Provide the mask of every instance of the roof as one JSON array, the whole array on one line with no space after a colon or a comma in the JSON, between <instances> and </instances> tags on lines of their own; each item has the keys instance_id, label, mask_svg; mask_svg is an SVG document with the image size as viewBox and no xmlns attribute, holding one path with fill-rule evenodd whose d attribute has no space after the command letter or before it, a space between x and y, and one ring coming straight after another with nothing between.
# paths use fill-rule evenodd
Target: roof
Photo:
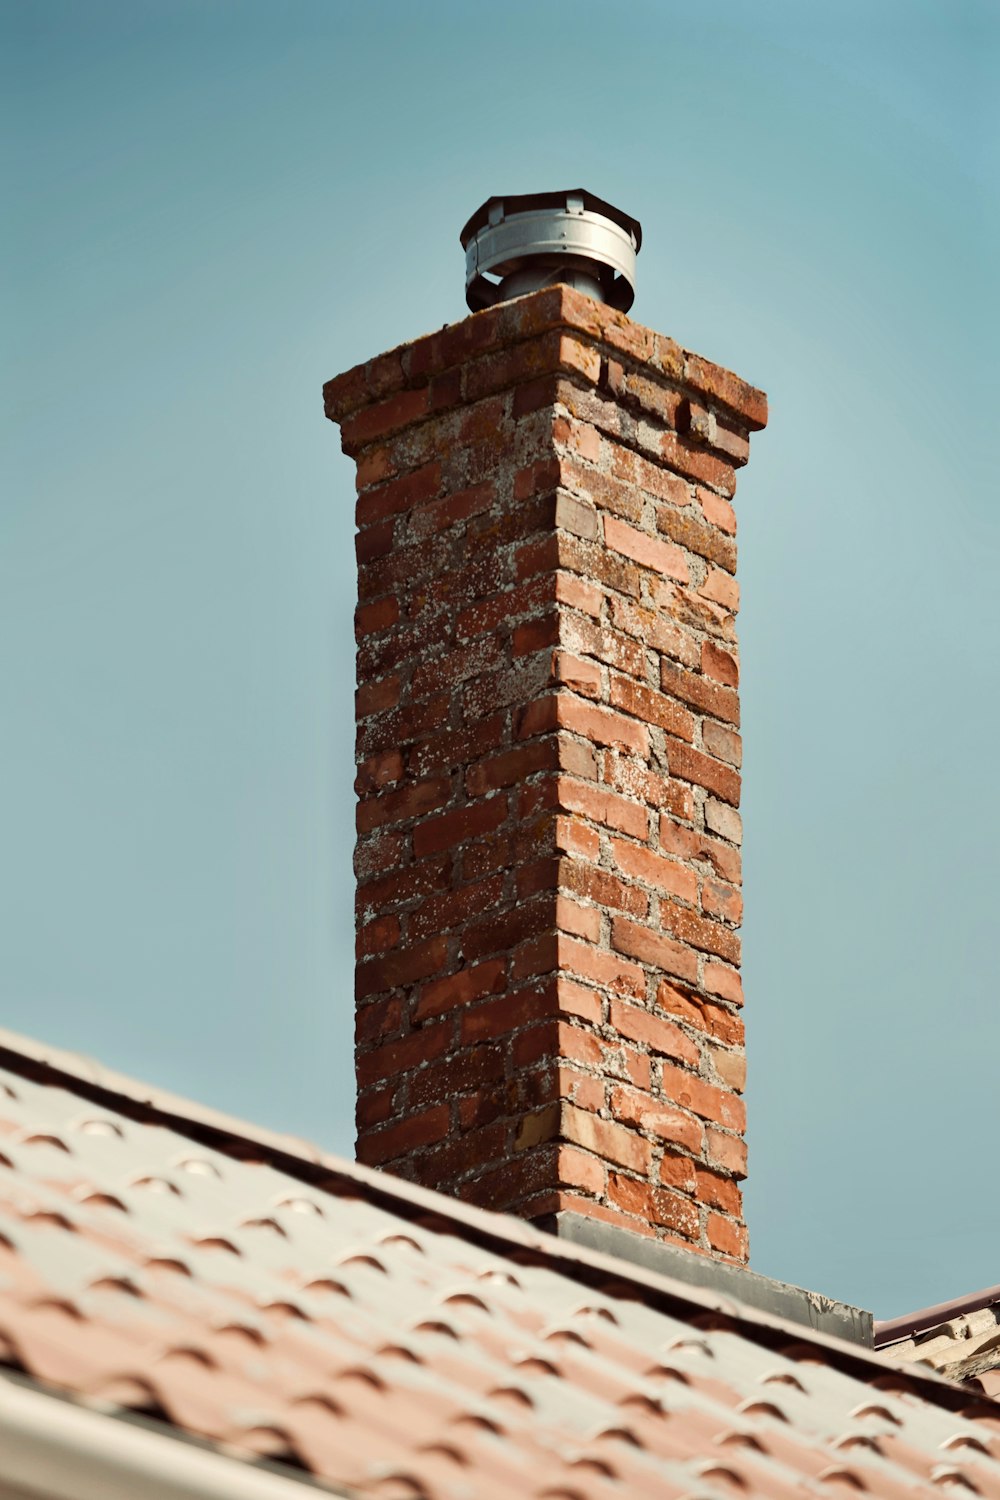
<instances>
[{"instance_id":1,"label":"roof","mask_svg":"<svg viewBox=\"0 0 1000 1500\"><path fill-rule=\"evenodd\" d=\"M1000 1285L975 1294L878 1324L875 1329L876 1345L890 1361L924 1363L944 1376L973 1385L994 1398L1000 1398Z\"/></svg>"},{"instance_id":2,"label":"roof","mask_svg":"<svg viewBox=\"0 0 1000 1500\"><path fill-rule=\"evenodd\" d=\"M71 1395L79 1408L145 1414L156 1437L192 1435L224 1450L248 1478L247 1459L266 1454L286 1478L380 1500L505 1500L512 1495L562 1500L833 1496L913 1497L949 1492L1000 1498L1000 1405L915 1365L896 1366L875 1353L548 1235L160 1094L4 1032L0 1037L0 1340L8 1382Z\"/></svg>"}]
</instances>

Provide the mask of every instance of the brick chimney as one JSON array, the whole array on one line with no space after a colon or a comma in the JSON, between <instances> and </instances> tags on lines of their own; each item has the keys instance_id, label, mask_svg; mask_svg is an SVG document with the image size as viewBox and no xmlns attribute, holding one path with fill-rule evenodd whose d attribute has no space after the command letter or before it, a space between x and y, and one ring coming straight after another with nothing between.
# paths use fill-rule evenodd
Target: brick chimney
<instances>
[{"instance_id":1,"label":"brick chimney","mask_svg":"<svg viewBox=\"0 0 1000 1500\"><path fill-rule=\"evenodd\" d=\"M766 398L741 379L562 283L496 305L348 371L325 386L326 409L357 465L357 1050L359 1159L467 1200L550 1224L569 1211L738 1263L748 1258L739 1182L745 1176L744 1041L740 972L741 832L734 470L748 459L748 433L766 424Z\"/></svg>"}]
</instances>

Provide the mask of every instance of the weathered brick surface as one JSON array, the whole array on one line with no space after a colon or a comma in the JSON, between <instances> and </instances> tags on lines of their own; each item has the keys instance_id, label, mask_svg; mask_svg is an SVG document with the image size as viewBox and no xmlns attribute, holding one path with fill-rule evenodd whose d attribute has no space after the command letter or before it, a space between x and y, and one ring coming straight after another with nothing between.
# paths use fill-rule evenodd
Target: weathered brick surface
<instances>
[{"instance_id":1,"label":"weathered brick surface","mask_svg":"<svg viewBox=\"0 0 1000 1500\"><path fill-rule=\"evenodd\" d=\"M326 406L357 466L358 577L357 1116L360 1159L484 1205L539 1218L567 1207L697 1251L739 1260L748 1254L738 1185L746 1170L738 923L741 917L739 704L733 492L751 432L767 420L762 393L664 338L562 286L490 309L348 372L325 387Z\"/></svg>"}]
</instances>

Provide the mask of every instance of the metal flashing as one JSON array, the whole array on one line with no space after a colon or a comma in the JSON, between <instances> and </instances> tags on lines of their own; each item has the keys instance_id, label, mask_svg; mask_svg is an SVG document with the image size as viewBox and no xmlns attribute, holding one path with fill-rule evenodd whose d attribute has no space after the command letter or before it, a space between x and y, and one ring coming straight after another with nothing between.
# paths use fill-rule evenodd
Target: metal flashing
<instances>
[{"instance_id":1,"label":"metal flashing","mask_svg":"<svg viewBox=\"0 0 1000 1500\"><path fill-rule=\"evenodd\" d=\"M668 1244L639 1237L618 1226L568 1211L554 1214L551 1231L556 1237L644 1267L648 1270L736 1300L741 1304L869 1349L873 1348L873 1320L871 1312L789 1283L774 1280L745 1267L696 1254Z\"/></svg>"}]
</instances>

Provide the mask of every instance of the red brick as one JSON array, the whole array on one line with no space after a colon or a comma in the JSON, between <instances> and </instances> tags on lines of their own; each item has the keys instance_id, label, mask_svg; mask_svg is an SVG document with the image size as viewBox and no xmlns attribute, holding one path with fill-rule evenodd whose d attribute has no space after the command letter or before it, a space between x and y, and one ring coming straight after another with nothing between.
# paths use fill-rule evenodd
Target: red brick
<instances>
[{"instance_id":1,"label":"red brick","mask_svg":"<svg viewBox=\"0 0 1000 1500\"><path fill-rule=\"evenodd\" d=\"M583 575L586 580L637 598L641 594L642 575L638 567L621 555L599 544L558 533L553 539L555 564L561 569ZM546 566L553 566L547 555Z\"/></svg>"},{"instance_id":2,"label":"red brick","mask_svg":"<svg viewBox=\"0 0 1000 1500\"><path fill-rule=\"evenodd\" d=\"M560 852L594 862L599 858L600 836L598 830L591 828L577 817L556 817L554 829L554 845Z\"/></svg>"},{"instance_id":3,"label":"red brick","mask_svg":"<svg viewBox=\"0 0 1000 1500\"><path fill-rule=\"evenodd\" d=\"M609 1172L607 1188L610 1199L627 1213L651 1222L654 1218L653 1203L653 1189L647 1182L615 1172Z\"/></svg>"},{"instance_id":4,"label":"red brick","mask_svg":"<svg viewBox=\"0 0 1000 1500\"><path fill-rule=\"evenodd\" d=\"M697 956L688 948L665 937L660 933L622 917L614 917L612 924L612 945L615 950L684 979L693 980L697 977Z\"/></svg>"},{"instance_id":5,"label":"red brick","mask_svg":"<svg viewBox=\"0 0 1000 1500\"><path fill-rule=\"evenodd\" d=\"M711 567L705 580L698 591L701 595L719 604L732 613L737 613L739 606L739 586L735 579L725 572Z\"/></svg>"},{"instance_id":6,"label":"red brick","mask_svg":"<svg viewBox=\"0 0 1000 1500\"><path fill-rule=\"evenodd\" d=\"M660 455L666 465L681 474L709 485L718 490L728 498L735 493L735 475L731 464L704 451L700 445L683 436L667 431L660 440Z\"/></svg>"},{"instance_id":7,"label":"red brick","mask_svg":"<svg viewBox=\"0 0 1000 1500\"><path fill-rule=\"evenodd\" d=\"M601 590L572 573L557 571L553 579L555 596L557 602L579 610L595 618L599 617L602 609L604 596Z\"/></svg>"},{"instance_id":8,"label":"red brick","mask_svg":"<svg viewBox=\"0 0 1000 1500\"><path fill-rule=\"evenodd\" d=\"M531 902L521 902L508 911L486 908L487 913L476 920L467 921L463 927L460 944L463 957L468 960L475 960L492 954L507 955L516 949L518 945L554 928L555 902L551 896L542 895Z\"/></svg>"},{"instance_id":9,"label":"red brick","mask_svg":"<svg viewBox=\"0 0 1000 1500\"><path fill-rule=\"evenodd\" d=\"M521 745L469 767L465 780L466 789L471 796L476 797L522 783L539 771L558 769L559 755L557 742L554 737Z\"/></svg>"},{"instance_id":10,"label":"red brick","mask_svg":"<svg viewBox=\"0 0 1000 1500\"><path fill-rule=\"evenodd\" d=\"M650 1055L623 1043L616 1051L623 1061L629 1081L637 1088L649 1093L652 1081L652 1075Z\"/></svg>"},{"instance_id":11,"label":"red brick","mask_svg":"<svg viewBox=\"0 0 1000 1500\"><path fill-rule=\"evenodd\" d=\"M708 863L717 874L733 883L741 881L741 862L739 850L701 831L678 826L672 818L661 816L659 823L660 849L682 858Z\"/></svg>"},{"instance_id":12,"label":"red brick","mask_svg":"<svg viewBox=\"0 0 1000 1500\"><path fill-rule=\"evenodd\" d=\"M680 510L673 506L661 506L657 513L657 528L674 543L718 566L729 572L736 572L736 546L732 538L704 521L701 516L688 509Z\"/></svg>"},{"instance_id":13,"label":"red brick","mask_svg":"<svg viewBox=\"0 0 1000 1500\"><path fill-rule=\"evenodd\" d=\"M559 931L579 937L589 942L596 943L600 940L602 920L600 910L592 906L584 906L561 894L556 898L556 924Z\"/></svg>"},{"instance_id":14,"label":"red brick","mask_svg":"<svg viewBox=\"0 0 1000 1500\"><path fill-rule=\"evenodd\" d=\"M738 724L740 715L738 695L733 689L698 674L684 670L667 661L660 661L660 685L663 692L692 705L703 712L733 724ZM691 735L683 734L681 738L690 739Z\"/></svg>"},{"instance_id":15,"label":"red brick","mask_svg":"<svg viewBox=\"0 0 1000 1500\"><path fill-rule=\"evenodd\" d=\"M440 971L447 958L447 943L444 937L438 936L428 941L409 946L399 951L359 964L356 971L356 994L359 999L386 990L409 985L432 976Z\"/></svg>"},{"instance_id":16,"label":"red brick","mask_svg":"<svg viewBox=\"0 0 1000 1500\"><path fill-rule=\"evenodd\" d=\"M711 1247L740 1262L745 1262L748 1258L749 1242L745 1226L719 1214L710 1213L706 1222L706 1233Z\"/></svg>"},{"instance_id":17,"label":"red brick","mask_svg":"<svg viewBox=\"0 0 1000 1500\"><path fill-rule=\"evenodd\" d=\"M671 776L703 787L725 801L735 806L739 805L741 785L739 773L732 767L698 751L678 739L670 738L667 745L668 762Z\"/></svg>"},{"instance_id":18,"label":"red brick","mask_svg":"<svg viewBox=\"0 0 1000 1500\"><path fill-rule=\"evenodd\" d=\"M551 1018L554 1001L552 993L542 985L536 988L521 990L515 993L502 993L473 1003L462 1009L460 1020L460 1036L463 1047L512 1033L523 1027Z\"/></svg>"},{"instance_id":19,"label":"red brick","mask_svg":"<svg viewBox=\"0 0 1000 1500\"><path fill-rule=\"evenodd\" d=\"M358 526L367 526L418 507L437 495L441 485L441 463L435 460L415 470L364 492L357 497L356 518Z\"/></svg>"},{"instance_id":20,"label":"red brick","mask_svg":"<svg viewBox=\"0 0 1000 1500\"><path fill-rule=\"evenodd\" d=\"M399 620L399 608L398 601L394 595L387 595L367 603L360 603L355 610L355 634L358 641L370 634L379 633L388 629Z\"/></svg>"},{"instance_id":21,"label":"red brick","mask_svg":"<svg viewBox=\"0 0 1000 1500\"><path fill-rule=\"evenodd\" d=\"M695 1165L690 1157L666 1150L661 1159L658 1170L659 1181L665 1187L691 1194L695 1193L698 1179Z\"/></svg>"},{"instance_id":22,"label":"red brick","mask_svg":"<svg viewBox=\"0 0 1000 1500\"><path fill-rule=\"evenodd\" d=\"M340 439L345 453L353 453L368 443L417 422L426 415L430 405L429 389L425 386L414 390L404 390L373 407L367 407L340 423Z\"/></svg>"},{"instance_id":23,"label":"red brick","mask_svg":"<svg viewBox=\"0 0 1000 1500\"><path fill-rule=\"evenodd\" d=\"M560 491L556 497L554 521L556 527L583 539L594 540L599 535L599 523L597 513L592 504L573 496Z\"/></svg>"},{"instance_id":24,"label":"red brick","mask_svg":"<svg viewBox=\"0 0 1000 1500\"><path fill-rule=\"evenodd\" d=\"M402 1173L490 1206L537 1214L575 1209L706 1254L705 1213L723 1223L717 1255L739 1255L743 1055L737 989L739 735L734 626L734 466L745 459L747 417L731 404L757 394L619 314L560 286L487 312L366 364L326 388L328 411L346 420L348 447L365 433L359 458L359 711L359 877L359 991L359 1119L363 1133L392 1130L431 1107L449 1114L443 1135L384 1158ZM585 1145L559 1130L562 1110L589 1134ZM726 397L693 387L689 365Z\"/></svg>"},{"instance_id":25,"label":"red brick","mask_svg":"<svg viewBox=\"0 0 1000 1500\"><path fill-rule=\"evenodd\" d=\"M654 809L666 808L677 817L689 820L693 817L694 805L691 787L684 783L670 780L650 771L643 762L614 751L605 751L600 758L599 772L602 783Z\"/></svg>"},{"instance_id":26,"label":"red brick","mask_svg":"<svg viewBox=\"0 0 1000 1500\"><path fill-rule=\"evenodd\" d=\"M610 1103L614 1117L625 1124L633 1126L696 1155L701 1153L705 1129L701 1121L689 1112L675 1107L667 1102L652 1098L644 1089L619 1086L612 1090Z\"/></svg>"},{"instance_id":27,"label":"red brick","mask_svg":"<svg viewBox=\"0 0 1000 1500\"><path fill-rule=\"evenodd\" d=\"M652 1239L656 1237L655 1228L645 1220L619 1212L603 1203L568 1192L564 1192L536 1202L546 1204L545 1209L532 1207L532 1213L545 1211L554 1212L562 1209L626 1229L631 1233ZM529 1210L526 1204L524 1211Z\"/></svg>"},{"instance_id":28,"label":"red brick","mask_svg":"<svg viewBox=\"0 0 1000 1500\"><path fill-rule=\"evenodd\" d=\"M376 855L370 862L373 869L386 870L386 874L370 879L359 885L356 896L356 910L360 919L365 919L377 912L419 899L423 901L436 892L450 888L452 883L451 860L446 857L431 858L415 864L401 865L401 854L390 848L383 857L384 838L374 840L369 836L359 851L371 842L376 844ZM359 869L359 880L363 875Z\"/></svg>"},{"instance_id":29,"label":"red brick","mask_svg":"<svg viewBox=\"0 0 1000 1500\"><path fill-rule=\"evenodd\" d=\"M660 924L664 929L691 946L737 963L740 957L740 938L731 929L699 915L688 907L680 905L673 901L664 900L660 904Z\"/></svg>"},{"instance_id":30,"label":"red brick","mask_svg":"<svg viewBox=\"0 0 1000 1500\"><path fill-rule=\"evenodd\" d=\"M398 916L390 914L358 924L356 936L356 955L362 958L394 948L398 945L400 937L400 924Z\"/></svg>"},{"instance_id":31,"label":"red brick","mask_svg":"<svg viewBox=\"0 0 1000 1500\"><path fill-rule=\"evenodd\" d=\"M647 727L611 710L581 701L566 691L534 700L520 715L517 721L516 734L518 739L527 739L533 735L563 729L580 735L595 743L626 749L644 758L648 755L649 735Z\"/></svg>"},{"instance_id":32,"label":"red brick","mask_svg":"<svg viewBox=\"0 0 1000 1500\"><path fill-rule=\"evenodd\" d=\"M590 1114L570 1104L564 1104L561 1112L560 1129L566 1139L592 1152L598 1157L641 1173L648 1173L651 1161L651 1147L649 1142L635 1132L615 1123Z\"/></svg>"},{"instance_id":33,"label":"red brick","mask_svg":"<svg viewBox=\"0 0 1000 1500\"><path fill-rule=\"evenodd\" d=\"M645 677L647 654L644 645L627 634L592 619L564 610L560 622L561 642L579 655L587 656L623 671L634 677Z\"/></svg>"},{"instance_id":34,"label":"red brick","mask_svg":"<svg viewBox=\"0 0 1000 1500\"><path fill-rule=\"evenodd\" d=\"M446 650L438 655L430 656L428 649L423 652L424 658L411 675L410 700L416 702L433 695L446 692L485 672L496 672L507 664L507 656L501 641L494 637L484 637Z\"/></svg>"},{"instance_id":35,"label":"red brick","mask_svg":"<svg viewBox=\"0 0 1000 1500\"><path fill-rule=\"evenodd\" d=\"M588 1029L560 1020L555 1029L555 1037L553 1045L553 1054L585 1066L601 1066L604 1059L604 1046Z\"/></svg>"},{"instance_id":36,"label":"red brick","mask_svg":"<svg viewBox=\"0 0 1000 1500\"><path fill-rule=\"evenodd\" d=\"M752 430L764 427L767 421L767 399L765 395L731 372L696 355L688 353L685 360L685 374L688 380L704 393L727 406Z\"/></svg>"},{"instance_id":37,"label":"red brick","mask_svg":"<svg viewBox=\"0 0 1000 1500\"><path fill-rule=\"evenodd\" d=\"M696 491L697 500L707 521L729 535L734 536L737 530L736 514L731 504L712 491L699 486Z\"/></svg>"},{"instance_id":38,"label":"red brick","mask_svg":"<svg viewBox=\"0 0 1000 1500\"><path fill-rule=\"evenodd\" d=\"M581 815L596 823L628 834L635 838L645 838L649 820L645 808L587 782L564 776L555 779L555 793L560 810Z\"/></svg>"},{"instance_id":39,"label":"red brick","mask_svg":"<svg viewBox=\"0 0 1000 1500\"><path fill-rule=\"evenodd\" d=\"M742 820L734 808L710 798L705 801L704 812L706 827L714 833L734 844L739 844L742 840Z\"/></svg>"},{"instance_id":40,"label":"red brick","mask_svg":"<svg viewBox=\"0 0 1000 1500\"><path fill-rule=\"evenodd\" d=\"M557 1157L557 1181L562 1185L578 1188L595 1195L602 1195L605 1186L606 1167L599 1159L588 1153L568 1145L559 1145Z\"/></svg>"},{"instance_id":41,"label":"red brick","mask_svg":"<svg viewBox=\"0 0 1000 1500\"><path fill-rule=\"evenodd\" d=\"M739 666L736 657L731 653L706 640L702 647L701 666L704 674L725 685L736 688L739 682Z\"/></svg>"},{"instance_id":42,"label":"red brick","mask_svg":"<svg viewBox=\"0 0 1000 1500\"><path fill-rule=\"evenodd\" d=\"M402 707L383 714L358 726L356 743L359 756L366 757L380 750L390 748L402 748L432 731L438 730L448 711L448 699L442 696L429 699L423 704Z\"/></svg>"},{"instance_id":43,"label":"red brick","mask_svg":"<svg viewBox=\"0 0 1000 1500\"><path fill-rule=\"evenodd\" d=\"M496 489L493 481L487 481L466 488L437 500L425 503L411 513L408 522L411 539L415 541L466 521L489 510L496 500Z\"/></svg>"},{"instance_id":44,"label":"red brick","mask_svg":"<svg viewBox=\"0 0 1000 1500\"><path fill-rule=\"evenodd\" d=\"M503 990L506 985L506 960L499 958L488 960L464 969L455 974L425 984L421 987L419 1000L414 1012L414 1019L421 1022L429 1016L468 1005L474 1001Z\"/></svg>"},{"instance_id":45,"label":"red brick","mask_svg":"<svg viewBox=\"0 0 1000 1500\"><path fill-rule=\"evenodd\" d=\"M520 502L558 486L561 478L561 468L558 459L550 456L530 464L515 472L513 483L513 497L515 502Z\"/></svg>"},{"instance_id":46,"label":"red brick","mask_svg":"<svg viewBox=\"0 0 1000 1500\"><path fill-rule=\"evenodd\" d=\"M448 609L448 619L453 619L455 639L462 640L480 635L506 631L511 623L549 607L551 600L551 577L542 576L515 587L502 587L503 580L494 579L492 588L482 597L472 599L455 614L453 608Z\"/></svg>"},{"instance_id":47,"label":"red brick","mask_svg":"<svg viewBox=\"0 0 1000 1500\"><path fill-rule=\"evenodd\" d=\"M742 1207L740 1190L737 1184L732 1178L704 1168L697 1168L697 1194L699 1201L737 1217L741 1214Z\"/></svg>"},{"instance_id":48,"label":"red brick","mask_svg":"<svg viewBox=\"0 0 1000 1500\"><path fill-rule=\"evenodd\" d=\"M707 1159L736 1178L745 1178L747 1174L747 1149L745 1141L738 1136L707 1126L705 1133Z\"/></svg>"},{"instance_id":49,"label":"red brick","mask_svg":"<svg viewBox=\"0 0 1000 1500\"><path fill-rule=\"evenodd\" d=\"M439 777L431 780L408 784L392 791L384 791L359 803L357 809L357 828L361 834L379 826L411 820L443 807L451 796L451 785L449 777Z\"/></svg>"},{"instance_id":50,"label":"red brick","mask_svg":"<svg viewBox=\"0 0 1000 1500\"><path fill-rule=\"evenodd\" d=\"M358 766L355 782L355 790L360 798L369 792L386 787L402 779L404 772L403 758L399 750L389 749L378 753L360 762Z\"/></svg>"},{"instance_id":51,"label":"red brick","mask_svg":"<svg viewBox=\"0 0 1000 1500\"><path fill-rule=\"evenodd\" d=\"M394 547L395 523L391 520L387 520L359 531L355 538L355 552L359 566L385 556Z\"/></svg>"},{"instance_id":52,"label":"red brick","mask_svg":"<svg viewBox=\"0 0 1000 1500\"><path fill-rule=\"evenodd\" d=\"M601 449L601 434L589 424L584 424L558 415L552 423L552 437L558 447L567 447L572 452L578 454L587 461L595 464L599 461Z\"/></svg>"},{"instance_id":53,"label":"red brick","mask_svg":"<svg viewBox=\"0 0 1000 1500\"><path fill-rule=\"evenodd\" d=\"M467 931L467 924L483 912L497 909L503 898L505 879L503 872L497 872L486 879L447 889L437 894L425 896L420 905L408 916L408 940L415 941L457 928ZM463 957L471 958L475 956L463 947Z\"/></svg>"},{"instance_id":54,"label":"red brick","mask_svg":"<svg viewBox=\"0 0 1000 1500\"><path fill-rule=\"evenodd\" d=\"M456 846L483 833L487 833L499 827L508 817L507 798L502 795L496 795L423 822L415 828L413 836L414 853L418 857Z\"/></svg>"},{"instance_id":55,"label":"red brick","mask_svg":"<svg viewBox=\"0 0 1000 1500\"><path fill-rule=\"evenodd\" d=\"M670 473L659 463L651 460L626 447L616 445L611 454L613 471L656 498L681 506L688 504L690 497L690 487L685 481Z\"/></svg>"},{"instance_id":56,"label":"red brick","mask_svg":"<svg viewBox=\"0 0 1000 1500\"><path fill-rule=\"evenodd\" d=\"M742 918L743 903L741 894L738 889L723 882L707 878L703 883L701 897L702 910L708 915L738 925Z\"/></svg>"},{"instance_id":57,"label":"red brick","mask_svg":"<svg viewBox=\"0 0 1000 1500\"><path fill-rule=\"evenodd\" d=\"M587 899L606 909L619 910L634 916L645 916L648 910L648 899L643 892L623 882L613 875L588 863L574 860L561 860L558 869L558 882L561 887ZM629 848L639 848L635 844Z\"/></svg>"},{"instance_id":58,"label":"red brick","mask_svg":"<svg viewBox=\"0 0 1000 1500\"><path fill-rule=\"evenodd\" d=\"M424 1154L418 1168L420 1179L433 1182L450 1179L453 1184L464 1177L485 1175L483 1169L491 1166L506 1155L507 1124L502 1121L491 1121L482 1126L470 1128L460 1133L452 1131L441 1143L430 1148ZM459 1196L466 1196L466 1190L453 1185L452 1191Z\"/></svg>"},{"instance_id":59,"label":"red brick","mask_svg":"<svg viewBox=\"0 0 1000 1500\"><path fill-rule=\"evenodd\" d=\"M744 1040L744 1025L741 1017L724 1006L710 1000L694 991L665 980L658 985L656 1001L658 1007L708 1035L716 1038L731 1046L742 1047Z\"/></svg>"},{"instance_id":60,"label":"red brick","mask_svg":"<svg viewBox=\"0 0 1000 1500\"><path fill-rule=\"evenodd\" d=\"M635 528L614 516L606 516L604 522L605 540L608 546L641 565L682 582L688 582L690 575L686 559L682 550L674 545L670 545Z\"/></svg>"},{"instance_id":61,"label":"red brick","mask_svg":"<svg viewBox=\"0 0 1000 1500\"><path fill-rule=\"evenodd\" d=\"M682 865L651 850L646 846L613 839L611 843L612 857L616 867L621 873L635 880L639 880L694 904L698 897L698 879L696 874Z\"/></svg>"},{"instance_id":62,"label":"red brick","mask_svg":"<svg viewBox=\"0 0 1000 1500\"><path fill-rule=\"evenodd\" d=\"M743 1005L743 995L742 984L739 973L720 964L708 963L704 967L703 984L711 993L719 995L724 999L739 1005Z\"/></svg>"},{"instance_id":63,"label":"red brick","mask_svg":"<svg viewBox=\"0 0 1000 1500\"><path fill-rule=\"evenodd\" d=\"M363 1134L372 1126L383 1123L389 1119L394 1111L397 1085L393 1082L359 1095L356 1108L357 1126L359 1134Z\"/></svg>"},{"instance_id":64,"label":"red brick","mask_svg":"<svg viewBox=\"0 0 1000 1500\"><path fill-rule=\"evenodd\" d=\"M615 954L590 946L568 937L561 937L557 945L557 959L560 968L598 985L610 993L644 998L646 987L644 972L637 966L626 961Z\"/></svg>"},{"instance_id":65,"label":"red brick","mask_svg":"<svg viewBox=\"0 0 1000 1500\"><path fill-rule=\"evenodd\" d=\"M706 719L702 726L702 740L705 750L715 758L725 761L738 768L742 762L742 740L738 733L711 719Z\"/></svg>"},{"instance_id":66,"label":"red brick","mask_svg":"<svg viewBox=\"0 0 1000 1500\"><path fill-rule=\"evenodd\" d=\"M633 482L623 482L614 475L584 468L568 462L563 469L563 483L587 497L599 509L633 521L638 521L641 517L645 501Z\"/></svg>"},{"instance_id":67,"label":"red brick","mask_svg":"<svg viewBox=\"0 0 1000 1500\"><path fill-rule=\"evenodd\" d=\"M569 691L591 699L599 699L602 692L602 670L597 664L583 659L563 650L557 650L552 653L552 680Z\"/></svg>"},{"instance_id":68,"label":"red brick","mask_svg":"<svg viewBox=\"0 0 1000 1500\"><path fill-rule=\"evenodd\" d=\"M613 596L610 600L611 619L616 627L637 639L644 647L660 652L689 666L696 665L701 658L697 642L690 632L677 626L660 611L646 608L629 599Z\"/></svg>"},{"instance_id":69,"label":"red brick","mask_svg":"<svg viewBox=\"0 0 1000 1500\"><path fill-rule=\"evenodd\" d=\"M421 739L410 748L407 758L408 768L413 775L428 776L447 770L462 769L497 750L503 743L506 730L506 715L498 714L455 731L440 728L433 734Z\"/></svg>"},{"instance_id":70,"label":"red brick","mask_svg":"<svg viewBox=\"0 0 1000 1500\"><path fill-rule=\"evenodd\" d=\"M610 682L610 700L612 707L622 710L645 723L654 724L674 735L690 741L694 733L694 719L690 713L668 697L630 678L612 674Z\"/></svg>"},{"instance_id":71,"label":"red brick","mask_svg":"<svg viewBox=\"0 0 1000 1500\"><path fill-rule=\"evenodd\" d=\"M452 1030L446 1022L437 1022L422 1027L416 1032L367 1051L359 1052L357 1059L358 1086L363 1089L372 1084L396 1078L401 1074L444 1054L451 1040Z\"/></svg>"},{"instance_id":72,"label":"red brick","mask_svg":"<svg viewBox=\"0 0 1000 1500\"><path fill-rule=\"evenodd\" d=\"M371 880L376 873L399 866L409 855L409 830L392 830L360 836L355 847L353 863L358 881L363 883Z\"/></svg>"},{"instance_id":73,"label":"red brick","mask_svg":"<svg viewBox=\"0 0 1000 1500\"><path fill-rule=\"evenodd\" d=\"M708 1052L712 1067L716 1076L723 1085L737 1093L741 1093L745 1090L747 1071L746 1055L742 1049L736 1050L719 1047L709 1047Z\"/></svg>"},{"instance_id":74,"label":"red brick","mask_svg":"<svg viewBox=\"0 0 1000 1500\"><path fill-rule=\"evenodd\" d=\"M531 653L556 645L560 637L560 618L558 612L552 610L537 618L530 619L516 626L512 636L512 650L515 657Z\"/></svg>"},{"instance_id":75,"label":"red brick","mask_svg":"<svg viewBox=\"0 0 1000 1500\"><path fill-rule=\"evenodd\" d=\"M700 1218L696 1205L686 1196L668 1189L653 1190L653 1217L656 1223L660 1224L689 1239L696 1239L700 1231Z\"/></svg>"},{"instance_id":76,"label":"red brick","mask_svg":"<svg viewBox=\"0 0 1000 1500\"><path fill-rule=\"evenodd\" d=\"M359 1161L371 1165L379 1165L445 1138L449 1128L450 1113L447 1105L442 1104L415 1114L408 1114L404 1119L385 1127L367 1132L359 1137L357 1151Z\"/></svg>"},{"instance_id":77,"label":"red brick","mask_svg":"<svg viewBox=\"0 0 1000 1500\"><path fill-rule=\"evenodd\" d=\"M499 1045L475 1047L453 1053L418 1070L409 1081L408 1108L419 1108L438 1102L446 1102L461 1095L476 1093L490 1088L503 1078L505 1069L503 1051Z\"/></svg>"},{"instance_id":78,"label":"red brick","mask_svg":"<svg viewBox=\"0 0 1000 1500\"><path fill-rule=\"evenodd\" d=\"M355 1012L355 1041L360 1049L368 1049L392 1039L402 1030L405 1012L403 998L398 994L368 1004Z\"/></svg>"},{"instance_id":79,"label":"red brick","mask_svg":"<svg viewBox=\"0 0 1000 1500\"><path fill-rule=\"evenodd\" d=\"M678 1026L643 1008L625 1003L613 998L610 1003L610 1024L615 1032L641 1044L651 1050L697 1068L700 1062L699 1050Z\"/></svg>"},{"instance_id":80,"label":"red brick","mask_svg":"<svg viewBox=\"0 0 1000 1500\"><path fill-rule=\"evenodd\" d=\"M694 1074L665 1063L662 1065L664 1094L669 1101L700 1116L704 1119L737 1131L745 1129L745 1106L741 1098L702 1080Z\"/></svg>"}]
</instances>

